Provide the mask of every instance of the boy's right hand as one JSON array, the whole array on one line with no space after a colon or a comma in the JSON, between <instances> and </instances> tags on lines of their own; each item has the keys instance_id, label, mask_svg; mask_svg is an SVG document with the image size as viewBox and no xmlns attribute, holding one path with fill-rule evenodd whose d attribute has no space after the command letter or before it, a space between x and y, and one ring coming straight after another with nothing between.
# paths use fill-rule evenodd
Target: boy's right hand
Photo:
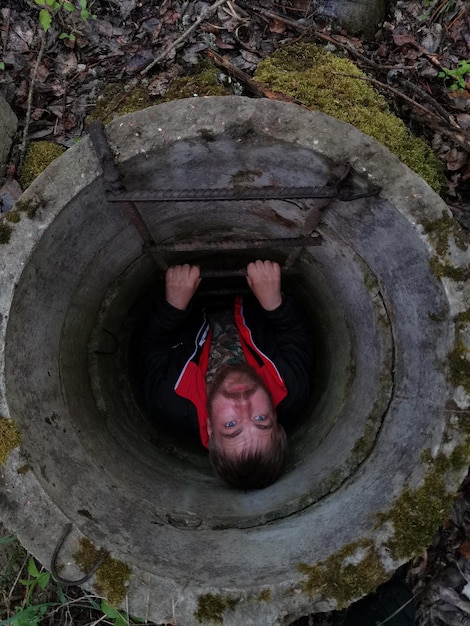
<instances>
[{"instance_id":1,"label":"boy's right hand","mask_svg":"<svg viewBox=\"0 0 470 626\"><path fill-rule=\"evenodd\" d=\"M186 264L169 267L166 273L166 299L169 304L180 310L185 310L189 304L197 289L201 281L200 272L200 267L193 265Z\"/></svg>"}]
</instances>

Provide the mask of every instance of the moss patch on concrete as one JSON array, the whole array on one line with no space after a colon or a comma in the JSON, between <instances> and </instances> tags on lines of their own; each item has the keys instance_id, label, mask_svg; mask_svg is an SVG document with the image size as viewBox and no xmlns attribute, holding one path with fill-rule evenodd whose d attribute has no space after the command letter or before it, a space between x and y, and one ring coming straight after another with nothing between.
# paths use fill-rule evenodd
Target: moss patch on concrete
<instances>
[{"instance_id":1,"label":"moss patch on concrete","mask_svg":"<svg viewBox=\"0 0 470 626\"><path fill-rule=\"evenodd\" d=\"M236 604L236 600L229 596L210 594L204 594L198 597L198 605L194 615L197 621L202 624L223 624L223 613L227 610L232 610Z\"/></svg>"},{"instance_id":2,"label":"moss patch on concrete","mask_svg":"<svg viewBox=\"0 0 470 626\"><path fill-rule=\"evenodd\" d=\"M414 137L401 120L391 113L384 97L365 80L366 76L350 61L325 51L316 45L308 43L298 43L278 50L270 57L260 62L255 73L256 80L263 82L272 90L285 93L295 98L313 110L318 110L351 124L371 136L384 145L404 163L422 177L434 190L439 191L444 179L444 168L430 147L423 139Z\"/></svg>"},{"instance_id":3,"label":"moss patch on concrete","mask_svg":"<svg viewBox=\"0 0 470 626\"><path fill-rule=\"evenodd\" d=\"M131 575L131 568L123 562L107 556L103 563L97 571L95 586L97 592L106 597L110 604L115 607L119 606L125 597L127 590L127 583ZM102 551L97 549L87 538L80 539L80 548L73 556L74 560L81 568L85 572L90 571L102 555Z\"/></svg>"},{"instance_id":4,"label":"moss patch on concrete","mask_svg":"<svg viewBox=\"0 0 470 626\"><path fill-rule=\"evenodd\" d=\"M456 387L462 386L466 393L470 394L470 309L458 313L455 317L455 341L454 346L447 356L448 376L449 381ZM468 278L470 278L470 264L467 270L469 274Z\"/></svg>"},{"instance_id":5,"label":"moss patch on concrete","mask_svg":"<svg viewBox=\"0 0 470 626\"><path fill-rule=\"evenodd\" d=\"M446 277L458 282L464 282L470 279L470 264L463 267L458 267L454 266L447 260L443 260L437 255L430 259L430 267L433 274L438 278Z\"/></svg>"},{"instance_id":6,"label":"moss patch on concrete","mask_svg":"<svg viewBox=\"0 0 470 626\"><path fill-rule=\"evenodd\" d=\"M445 255L449 249L449 238L453 238L458 248L465 251L468 247L468 238L456 220L450 215L443 212L442 217L437 220L423 220L422 223L425 233L428 234L430 239L433 244L438 255Z\"/></svg>"},{"instance_id":7,"label":"moss patch on concrete","mask_svg":"<svg viewBox=\"0 0 470 626\"><path fill-rule=\"evenodd\" d=\"M0 465L5 466L8 457L11 450L17 447L21 444L21 435L14 421L9 419L1 418L0 416Z\"/></svg>"},{"instance_id":8,"label":"moss patch on concrete","mask_svg":"<svg viewBox=\"0 0 470 626\"><path fill-rule=\"evenodd\" d=\"M468 394L470 391L470 349L466 346L462 340L458 338L453 350L448 354L449 374L449 380L456 386L462 386Z\"/></svg>"},{"instance_id":9,"label":"moss patch on concrete","mask_svg":"<svg viewBox=\"0 0 470 626\"><path fill-rule=\"evenodd\" d=\"M19 212L16 210L11 210L5 214L5 219L10 222L13 223L17 223L21 220L21 216Z\"/></svg>"},{"instance_id":10,"label":"moss patch on concrete","mask_svg":"<svg viewBox=\"0 0 470 626\"><path fill-rule=\"evenodd\" d=\"M258 595L256 598L259 601L263 601L267 603L271 601L272 595L272 593L270 589L263 589Z\"/></svg>"},{"instance_id":11,"label":"moss patch on concrete","mask_svg":"<svg viewBox=\"0 0 470 626\"><path fill-rule=\"evenodd\" d=\"M15 207L15 211L24 212L29 219L33 219L39 209L45 204L42 198L36 194L32 194L26 199L22 197L16 202Z\"/></svg>"},{"instance_id":12,"label":"moss patch on concrete","mask_svg":"<svg viewBox=\"0 0 470 626\"><path fill-rule=\"evenodd\" d=\"M381 584L386 581L389 577L382 564L380 557L371 541L366 539L347 545L326 560L313 566L301 562L298 567L300 572L308 578L302 584L302 589L311 597L318 595L336 600L338 610L344 608L353 601L373 591Z\"/></svg>"},{"instance_id":13,"label":"moss patch on concrete","mask_svg":"<svg viewBox=\"0 0 470 626\"><path fill-rule=\"evenodd\" d=\"M0 220L0 244L5 244L9 243L12 231L13 230L11 226L6 221L2 220L1 222Z\"/></svg>"},{"instance_id":14,"label":"moss patch on concrete","mask_svg":"<svg viewBox=\"0 0 470 626\"><path fill-rule=\"evenodd\" d=\"M43 141L39 141L30 143L27 149L25 159L20 178L20 182L23 189L27 188L46 168L50 163L65 152L66 148L51 142Z\"/></svg>"},{"instance_id":15,"label":"moss patch on concrete","mask_svg":"<svg viewBox=\"0 0 470 626\"><path fill-rule=\"evenodd\" d=\"M420 553L424 547L429 545L438 529L449 514L456 494L449 491L447 484L447 476L449 472L463 472L468 466L470 455L470 440L467 435L464 442L456 446L449 456L440 452L434 460L429 450L423 455L421 461L429 463L429 468L423 480L422 485L414 489L406 488L396 500L390 510L378 516L378 526L388 521L393 522L394 534L386 544L392 557L398 559L408 559Z\"/></svg>"}]
</instances>

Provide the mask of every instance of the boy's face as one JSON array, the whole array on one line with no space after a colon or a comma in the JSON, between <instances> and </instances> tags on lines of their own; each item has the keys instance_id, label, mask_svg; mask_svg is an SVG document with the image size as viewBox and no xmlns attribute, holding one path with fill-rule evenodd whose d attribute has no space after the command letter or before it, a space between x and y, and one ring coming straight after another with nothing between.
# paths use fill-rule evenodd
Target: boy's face
<instances>
[{"instance_id":1,"label":"boy's face","mask_svg":"<svg viewBox=\"0 0 470 626\"><path fill-rule=\"evenodd\" d=\"M230 455L239 456L242 451L251 450L263 451L271 445L273 432L277 425L277 419L270 394L265 387L263 382L249 366L243 365L225 367L217 373L208 394L208 403L209 413L208 430L209 438L213 437L218 448L223 452Z\"/></svg>"}]
</instances>

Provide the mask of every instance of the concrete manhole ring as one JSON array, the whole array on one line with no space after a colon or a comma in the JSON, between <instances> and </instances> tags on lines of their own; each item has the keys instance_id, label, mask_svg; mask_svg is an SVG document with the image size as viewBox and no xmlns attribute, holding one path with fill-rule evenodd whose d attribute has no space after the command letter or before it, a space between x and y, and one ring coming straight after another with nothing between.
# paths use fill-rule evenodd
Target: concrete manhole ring
<instances>
[{"instance_id":1,"label":"concrete manhole ring","mask_svg":"<svg viewBox=\"0 0 470 626\"><path fill-rule=\"evenodd\" d=\"M468 248L440 198L423 181L371 138L333 118L278 102L226 97L185 100L155 107L115 120L105 131L128 189L324 184L339 163L351 162L358 184L381 186L381 195L346 202L334 201L318 227L323 244L305 248L297 262L295 272L283 279L308 311L318 347L316 392L300 426L289 434L292 452L287 473L271 488L251 493L230 492L216 482L203 455L176 444L152 429L130 390L125 367L126 341L135 303L162 279L120 207L105 202L100 166L87 138L47 168L19 200L22 208L38 207L32 220L24 217L0 251L1 293L1 416L16 423L23 443L9 454L1 485L2 518L46 567L66 521L76 526L62 553L72 572L76 539L85 537L131 568L126 585L130 611L158 622L246 624L283 624L309 612L342 606L377 586L431 537L407 532L407 499L433 484L435 498L444 498L456 488L466 471L467 437L463 424L468 413L470 383L459 374L470 340ZM157 241L275 239L297 236L306 213L302 206L278 200L237 202L141 204L141 213ZM359 584L340 593L328 584L331 571L338 578L352 570ZM196 257L188 253L171 257L211 265L222 262L218 253ZM286 253L273 243L268 255L281 261ZM250 256L244 253L229 260L242 266Z\"/></svg>"}]
</instances>

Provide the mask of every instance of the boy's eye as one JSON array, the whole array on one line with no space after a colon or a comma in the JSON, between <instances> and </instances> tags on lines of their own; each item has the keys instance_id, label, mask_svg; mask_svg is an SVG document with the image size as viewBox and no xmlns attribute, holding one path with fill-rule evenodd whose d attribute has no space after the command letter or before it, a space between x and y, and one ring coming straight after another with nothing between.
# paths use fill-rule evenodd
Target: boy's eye
<instances>
[{"instance_id":1,"label":"boy's eye","mask_svg":"<svg viewBox=\"0 0 470 626\"><path fill-rule=\"evenodd\" d=\"M263 421L267 419L266 416L262 415L259 415L255 417L255 420L258 421Z\"/></svg>"},{"instance_id":2,"label":"boy's eye","mask_svg":"<svg viewBox=\"0 0 470 626\"><path fill-rule=\"evenodd\" d=\"M235 422L234 421L230 421L226 423L225 422L225 427L229 428L233 428L235 426Z\"/></svg>"}]
</instances>

